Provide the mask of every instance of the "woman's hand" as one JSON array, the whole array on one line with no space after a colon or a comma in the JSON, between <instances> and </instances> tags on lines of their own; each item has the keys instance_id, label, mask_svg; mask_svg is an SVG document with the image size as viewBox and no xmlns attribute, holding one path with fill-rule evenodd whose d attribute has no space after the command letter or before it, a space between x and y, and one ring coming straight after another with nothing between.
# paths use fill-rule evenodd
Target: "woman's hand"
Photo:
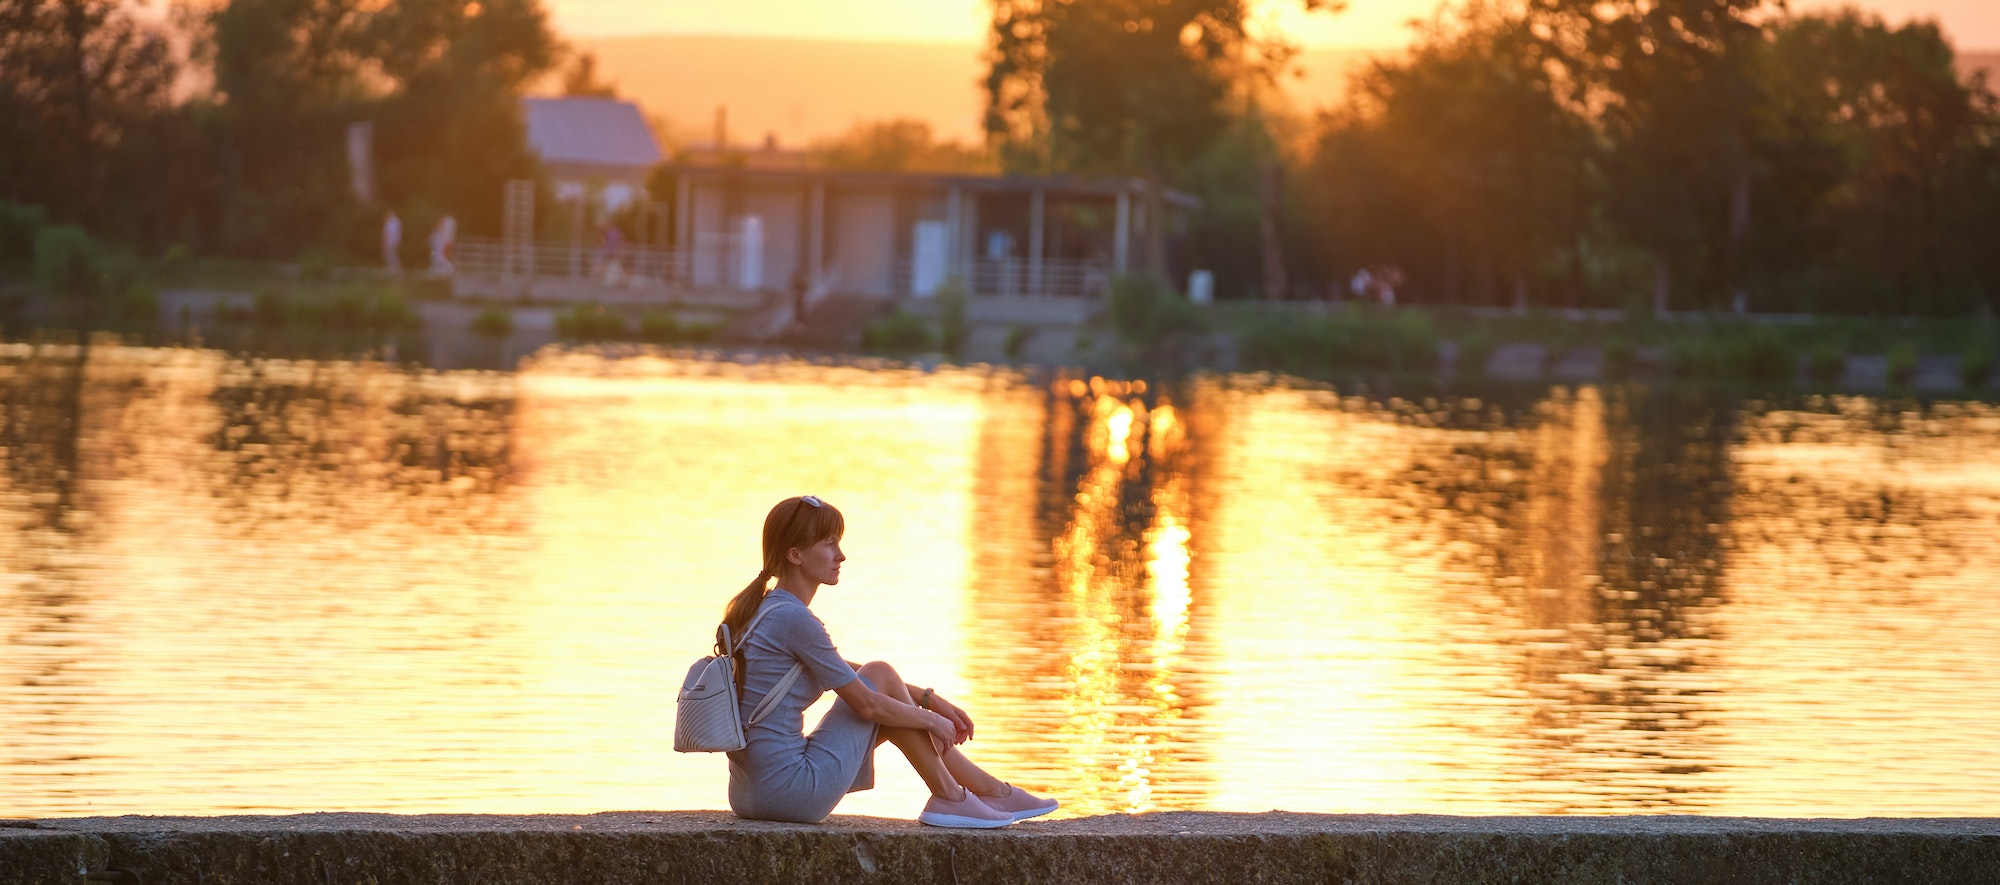
<instances>
[{"instance_id":1,"label":"woman's hand","mask_svg":"<svg viewBox=\"0 0 2000 885\"><path fill-rule=\"evenodd\" d=\"M928 707L951 722L953 726L955 739L952 743L961 743L973 737L974 725L970 716L960 708L933 692L927 702Z\"/></svg>"},{"instance_id":2,"label":"woman's hand","mask_svg":"<svg viewBox=\"0 0 2000 885\"><path fill-rule=\"evenodd\" d=\"M958 737L956 724L946 717L937 713L931 713L928 729L929 733L941 756L947 748L963 741Z\"/></svg>"}]
</instances>

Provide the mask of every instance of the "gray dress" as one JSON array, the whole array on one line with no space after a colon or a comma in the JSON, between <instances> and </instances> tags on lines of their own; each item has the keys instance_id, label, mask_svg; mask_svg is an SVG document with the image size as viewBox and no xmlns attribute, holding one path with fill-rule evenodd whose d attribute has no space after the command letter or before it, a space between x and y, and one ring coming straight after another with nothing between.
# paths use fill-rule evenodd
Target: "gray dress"
<instances>
[{"instance_id":1,"label":"gray dress","mask_svg":"<svg viewBox=\"0 0 2000 885\"><path fill-rule=\"evenodd\" d=\"M746 730L746 749L728 753L730 775L728 793L732 811L742 818L816 823L825 818L847 792L870 789L875 781L872 760L878 726L860 716L844 701L838 699L809 736L803 732L803 712L824 693L861 678L836 650L822 622L796 597L781 588L768 592L761 605L771 609L744 645L745 680L738 704L743 721L796 661L804 663L804 671L764 720Z\"/></svg>"}]
</instances>

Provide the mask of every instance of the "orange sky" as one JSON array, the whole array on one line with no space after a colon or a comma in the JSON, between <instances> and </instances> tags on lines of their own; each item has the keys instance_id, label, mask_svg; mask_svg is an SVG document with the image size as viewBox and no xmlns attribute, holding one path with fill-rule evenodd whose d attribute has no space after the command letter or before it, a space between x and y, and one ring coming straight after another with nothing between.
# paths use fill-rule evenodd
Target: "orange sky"
<instances>
[{"instance_id":1,"label":"orange sky","mask_svg":"<svg viewBox=\"0 0 2000 885\"><path fill-rule=\"evenodd\" d=\"M656 33L697 33L925 42L971 43L983 40L988 6L984 0L648 0L548 0L558 29L567 34L598 36ZM1434 0L1349 0L1347 10L1337 15L1303 15L1296 0L1263 0L1265 26L1279 28L1301 43L1319 46L1380 46L1400 44L1407 39L1407 21L1426 16L1435 6ZM1857 4L1877 11L1892 22L1924 17L1937 18L1960 48L2000 49L2000 3L1993 0L1868 0ZM1793 0L1792 8L1806 10L1846 5L1840 0Z\"/></svg>"}]
</instances>

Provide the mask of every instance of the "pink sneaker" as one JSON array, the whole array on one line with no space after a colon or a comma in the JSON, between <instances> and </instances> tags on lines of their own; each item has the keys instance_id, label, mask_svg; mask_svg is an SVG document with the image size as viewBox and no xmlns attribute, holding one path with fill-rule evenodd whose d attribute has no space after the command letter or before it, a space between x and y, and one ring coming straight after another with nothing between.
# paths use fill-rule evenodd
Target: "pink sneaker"
<instances>
[{"instance_id":1,"label":"pink sneaker","mask_svg":"<svg viewBox=\"0 0 2000 885\"><path fill-rule=\"evenodd\" d=\"M917 820L923 824L942 827L977 828L1000 828L1011 824L1015 818L1009 813L993 809L968 789L961 800L949 801L934 796L928 800Z\"/></svg>"},{"instance_id":2,"label":"pink sneaker","mask_svg":"<svg viewBox=\"0 0 2000 885\"><path fill-rule=\"evenodd\" d=\"M1057 809L1059 804L1056 800L1038 797L1008 783L1008 793L998 797L980 797L985 804L994 810L1010 815L1012 820L1016 822L1049 813Z\"/></svg>"}]
</instances>

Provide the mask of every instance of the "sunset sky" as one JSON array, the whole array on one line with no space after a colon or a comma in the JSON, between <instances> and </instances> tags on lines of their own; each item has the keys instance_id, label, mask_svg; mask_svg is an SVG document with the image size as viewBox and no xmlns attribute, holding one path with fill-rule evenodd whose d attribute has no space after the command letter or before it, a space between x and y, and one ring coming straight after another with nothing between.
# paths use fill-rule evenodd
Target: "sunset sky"
<instances>
[{"instance_id":1,"label":"sunset sky","mask_svg":"<svg viewBox=\"0 0 2000 885\"><path fill-rule=\"evenodd\" d=\"M572 36L634 35L651 33L718 34L921 42L970 43L984 39L988 7L984 0L669 0L550 0L557 29ZM1394 46L1407 40L1407 21L1428 15L1435 7L1433 0L1350 0L1345 12L1305 16L1295 0L1263 0L1265 22L1312 46ZM2000 3L1993 0L1867 0L1859 5L1877 11L1892 22L1926 17L1939 19L1960 49L2000 49ZM1807 10L1845 5L1839 0L1794 0L1792 8Z\"/></svg>"}]
</instances>

